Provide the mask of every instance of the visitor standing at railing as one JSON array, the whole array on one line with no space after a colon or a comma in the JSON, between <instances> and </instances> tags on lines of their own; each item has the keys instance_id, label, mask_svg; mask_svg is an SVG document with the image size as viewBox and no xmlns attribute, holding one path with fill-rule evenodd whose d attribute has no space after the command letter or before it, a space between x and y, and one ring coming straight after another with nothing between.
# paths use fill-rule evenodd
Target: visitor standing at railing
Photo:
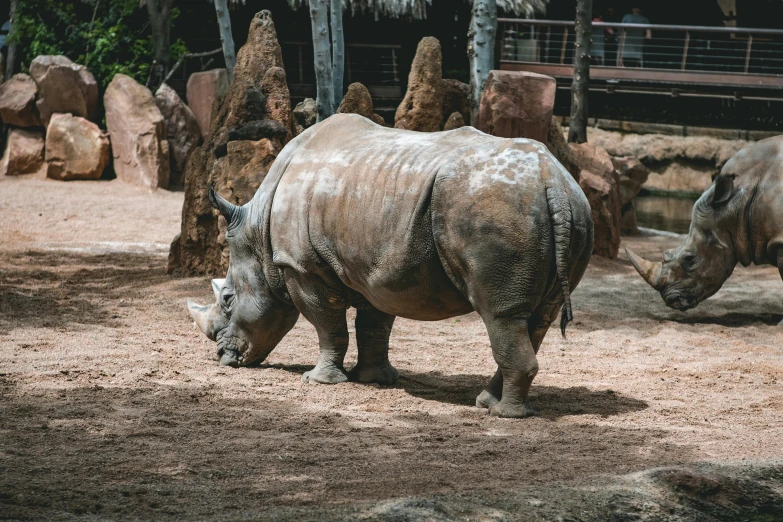
<instances>
[{"instance_id":1,"label":"visitor standing at railing","mask_svg":"<svg viewBox=\"0 0 783 522\"><path fill-rule=\"evenodd\" d=\"M652 38L651 29L624 29L621 31L620 52L620 66L635 67L642 67L644 56L644 40ZM627 14L622 18L621 23L626 24L650 24L649 18L641 14L641 8L638 4L632 7L632 13Z\"/></svg>"}]
</instances>

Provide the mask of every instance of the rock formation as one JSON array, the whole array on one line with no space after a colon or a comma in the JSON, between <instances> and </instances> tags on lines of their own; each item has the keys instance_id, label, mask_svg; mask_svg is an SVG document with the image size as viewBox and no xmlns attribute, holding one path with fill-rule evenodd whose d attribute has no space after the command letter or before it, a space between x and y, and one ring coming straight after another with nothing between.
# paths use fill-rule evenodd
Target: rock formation
<instances>
[{"instance_id":1,"label":"rock formation","mask_svg":"<svg viewBox=\"0 0 783 522\"><path fill-rule=\"evenodd\" d=\"M310 98L306 98L296 106L293 113L297 125L303 130L315 124L317 120L317 107L315 99Z\"/></svg>"},{"instance_id":2,"label":"rock formation","mask_svg":"<svg viewBox=\"0 0 783 522\"><path fill-rule=\"evenodd\" d=\"M225 69L215 69L207 71L193 74L188 79L186 90L186 95L189 107L196 118L203 138L206 138L210 128L210 121L213 107L217 99L222 97L227 91L229 86L227 73Z\"/></svg>"},{"instance_id":3,"label":"rock formation","mask_svg":"<svg viewBox=\"0 0 783 522\"><path fill-rule=\"evenodd\" d=\"M285 144L295 133L295 124L284 73L282 55L270 11L261 11L252 20L247 43L239 50L233 81L224 97L216 103L205 143L191 154L186 171L185 194L182 217L181 233L172 242L169 259L169 272L224 275L227 265L227 254L224 236L225 221L210 205L207 198L208 189L213 183L217 192L235 204L244 204L252 198L274 159ZM280 133L257 141L236 139L251 136L251 130L281 128ZM215 151L221 154L225 149L225 155L218 158Z\"/></svg>"},{"instance_id":4,"label":"rock formation","mask_svg":"<svg viewBox=\"0 0 783 522\"><path fill-rule=\"evenodd\" d=\"M571 173L574 178L578 181L580 168L576 161L574 155L565 138L564 132L561 126L558 118L553 116L550 123L547 140L546 144L549 150L562 165Z\"/></svg>"},{"instance_id":5,"label":"rock formation","mask_svg":"<svg viewBox=\"0 0 783 522\"><path fill-rule=\"evenodd\" d=\"M441 81L442 89L442 121L444 126L453 113L457 112L461 114L464 122L468 124L470 120L470 116L469 93L470 89L469 85L454 79L444 79Z\"/></svg>"},{"instance_id":6,"label":"rock formation","mask_svg":"<svg viewBox=\"0 0 783 522\"><path fill-rule=\"evenodd\" d=\"M451 130L466 126L465 121L463 115L459 112L453 112L449 117L444 125L443 131Z\"/></svg>"},{"instance_id":7,"label":"rock formation","mask_svg":"<svg viewBox=\"0 0 783 522\"><path fill-rule=\"evenodd\" d=\"M202 136L199 125L194 114L173 89L164 83L160 86L155 95L155 101L166 122L166 134L169 146L170 164L170 185L179 186L184 185L184 171L189 154L201 143Z\"/></svg>"},{"instance_id":8,"label":"rock formation","mask_svg":"<svg viewBox=\"0 0 783 522\"><path fill-rule=\"evenodd\" d=\"M99 179L109 163L110 157L110 145L108 137L93 123L83 118L69 114L56 113L52 115L47 129L45 155L47 166L47 177L58 180Z\"/></svg>"},{"instance_id":9,"label":"rock formation","mask_svg":"<svg viewBox=\"0 0 783 522\"><path fill-rule=\"evenodd\" d=\"M44 139L42 133L19 129L11 129L8 134L5 152L0 165L0 174L7 175L18 175L38 173L43 171L44 167Z\"/></svg>"},{"instance_id":10,"label":"rock formation","mask_svg":"<svg viewBox=\"0 0 783 522\"><path fill-rule=\"evenodd\" d=\"M75 64L65 56L39 56L30 63L30 74L37 85L39 98L37 102L37 106L42 123L47 126L52 113L70 113L96 122L98 114L99 101L98 86L94 76L82 65Z\"/></svg>"},{"instance_id":11,"label":"rock formation","mask_svg":"<svg viewBox=\"0 0 783 522\"><path fill-rule=\"evenodd\" d=\"M395 113L395 127L405 129L427 132L435 132L441 130L442 118L442 60L440 42L434 37L425 37L419 43L409 76L407 93Z\"/></svg>"},{"instance_id":12,"label":"rock formation","mask_svg":"<svg viewBox=\"0 0 783 522\"><path fill-rule=\"evenodd\" d=\"M617 256L620 242L620 224L621 210L620 181L617 173L614 168L611 158L603 148L584 143L585 144L570 144L576 163L580 166L579 183L591 205L594 228L594 254L613 259Z\"/></svg>"},{"instance_id":13,"label":"rock formation","mask_svg":"<svg viewBox=\"0 0 783 522\"><path fill-rule=\"evenodd\" d=\"M31 77L25 74L16 74L0 86L0 117L5 124L20 127L37 127L42 125L36 105L37 86Z\"/></svg>"},{"instance_id":14,"label":"rock formation","mask_svg":"<svg viewBox=\"0 0 783 522\"><path fill-rule=\"evenodd\" d=\"M368 89L361 83L356 82L349 85L346 93L336 113L349 113L358 114L375 122L380 125L385 125L384 119L379 115L374 113L372 97Z\"/></svg>"},{"instance_id":15,"label":"rock formation","mask_svg":"<svg viewBox=\"0 0 783 522\"><path fill-rule=\"evenodd\" d=\"M489 74L481 101L477 121L474 126L484 132L497 136L510 138L523 137L546 143L553 111L556 88L556 82L553 77L527 72L492 70Z\"/></svg>"},{"instance_id":16,"label":"rock formation","mask_svg":"<svg viewBox=\"0 0 783 522\"><path fill-rule=\"evenodd\" d=\"M633 200L639 193L643 185L648 179L650 172L637 158L631 157L622 157L620 158L612 157L612 163L619 177L620 186L621 212L621 233L634 235L639 233L635 210Z\"/></svg>"},{"instance_id":17,"label":"rock formation","mask_svg":"<svg viewBox=\"0 0 783 522\"><path fill-rule=\"evenodd\" d=\"M107 127L110 135L114 160L114 169L118 178L129 183L153 189L168 188L170 172L169 159L169 146L166 137L166 128L165 121L150 90L126 75L117 73L107 88L104 97Z\"/></svg>"}]
</instances>

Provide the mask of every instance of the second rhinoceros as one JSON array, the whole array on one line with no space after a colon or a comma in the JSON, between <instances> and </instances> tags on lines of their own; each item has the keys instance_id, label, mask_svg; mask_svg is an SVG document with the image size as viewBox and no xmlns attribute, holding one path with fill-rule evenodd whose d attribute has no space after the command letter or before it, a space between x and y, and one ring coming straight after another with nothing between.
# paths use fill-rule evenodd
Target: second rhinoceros
<instances>
[{"instance_id":1,"label":"second rhinoceros","mask_svg":"<svg viewBox=\"0 0 783 522\"><path fill-rule=\"evenodd\" d=\"M737 263L747 266L751 264L777 266L783 278L783 135L759 141L744 148L728 161L709 187L694 205L689 233L681 247L664 252L663 262L650 262L627 250L628 258L645 281L659 291L668 307L683 311L694 307L717 292L732 273Z\"/></svg>"},{"instance_id":2,"label":"second rhinoceros","mask_svg":"<svg viewBox=\"0 0 783 522\"><path fill-rule=\"evenodd\" d=\"M399 376L388 360L389 336L396 316L419 320L438 320L477 311L486 325L498 370L476 402L496 416L521 417L531 414L527 393L538 370L536 353L547 330L562 308L561 329L572 318L570 293L582 277L591 256L593 236L590 206L578 185L541 143L524 139L500 139L469 128L439 133L421 133L381 127L358 115L335 115L305 131L284 148L249 204L234 206L210 190L210 202L226 217L230 262L226 279L215 284L217 303L207 307L189 303L190 311L201 330L216 343L221 365L246 365L263 360L295 324L300 312L315 326L321 349L316 367L302 376L305 382L336 383L348 380L392 384ZM342 364L349 343L345 309L355 306L358 364L348 373Z\"/></svg>"}]
</instances>

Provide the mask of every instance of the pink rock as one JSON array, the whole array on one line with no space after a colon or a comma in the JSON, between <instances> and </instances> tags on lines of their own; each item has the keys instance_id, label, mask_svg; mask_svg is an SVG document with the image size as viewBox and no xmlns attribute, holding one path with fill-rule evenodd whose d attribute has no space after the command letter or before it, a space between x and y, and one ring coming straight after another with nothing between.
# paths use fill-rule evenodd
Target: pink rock
<instances>
[{"instance_id":1,"label":"pink rock","mask_svg":"<svg viewBox=\"0 0 783 522\"><path fill-rule=\"evenodd\" d=\"M47 165L47 177L58 180L99 179L110 161L110 146L108 137L103 133L97 125L83 118L69 114L57 114L51 116L47 130L45 154Z\"/></svg>"},{"instance_id":2,"label":"pink rock","mask_svg":"<svg viewBox=\"0 0 783 522\"><path fill-rule=\"evenodd\" d=\"M555 100L556 82L553 77L527 72L492 70L489 74L481 101L476 126L479 130L495 136L511 138L523 137L546 143Z\"/></svg>"},{"instance_id":3,"label":"pink rock","mask_svg":"<svg viewBox=\"0 0 783 522\"><path fill-rule=\"evenodd\" d=\"M118 178L129 183L153 189L160 188L168 188L170 172L169 159L169 147L166 137L166 128L165 121L150 90L126 75L117 74L107 88L104 97L107 127L110 135L114 160L114 168Z\"/></svg>"},{"instance_id":4,"label":"pink rock","mask_svg":"<svg viewBox=\"0 0 783 522\"><path fill-rule=\"evenodd\" d=\"M37 85L39 97L37 105L43 124L47 126L52 113L69 113L95 121L97 116L99 98L97 82L92 74L84 66L76 64L64 56L39 56L32 61L30 68L30 74Z\"/></svg>"},{"instance_id":5,"label":"pink rock","mask_svg":"<svg viewBox=\"0 0 783 522\"><path fill-rule=\"evenodd\" d=\"M8 135L6 147L4 155L0 164L0 173L7 175L18 175L38 173L43 171L44 165L44 142L43 133L30 131L19 129L11 129Z\"/></svg>"},{"instance_id":6,"label":"pink rock","mask_svg":"<svg viewBox=\"0 0 783 522\"><path fill-rule=\"evenodd\" d=\"M37 87L31 76L24 74L16 74L0 86L0 116L4 123L18 127L35 127L42 126L36 105Z\"/></svg>"},{"instance_id":7,"label":"pink rock","mask_svg":"<svg viewBox=\"0 0 783 522\"><path fill-rule=\"evenodd\" d=\"M192 74L189 79L187 85L187 98L189 107L195 116L201 130L202 135L205 139L209 132L211 115L213 106L216 99L224 95L228 90L229 85L227 73L225 69L213 69L213 70Z\"/></svg>"}]
</instances>

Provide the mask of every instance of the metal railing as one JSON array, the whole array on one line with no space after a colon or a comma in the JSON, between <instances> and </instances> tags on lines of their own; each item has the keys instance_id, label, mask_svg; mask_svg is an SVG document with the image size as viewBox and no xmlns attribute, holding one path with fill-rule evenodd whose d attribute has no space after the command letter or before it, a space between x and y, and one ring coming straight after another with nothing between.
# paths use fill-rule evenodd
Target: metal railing
<instances>
[{"instance_id":1,"label":"metal railing","mask_svg":"<svg viewBox=\"0 0 783 522\"><path fill-rule=\"evenodd\" d=\"M752 77L783 77L783 30L667 25L627 24L593 22L591 60L594 67L612 69L638 69L657 72L650 78L666 81L686 78L675 74L667 76L665 72L719 73L732 76L747 77L748 85L775 86L776 82L761 81L762 85ZM502 38L501 63L526 63L564 65L573 65L575 43L574 22L546 20L505 19L499 19L499 33ZM744 83L735 77L732 82ZM699 78L691 74L690 79ZM603 76L610 78L606 71Z\"/></svg>"},{"instance_id":2,"label":"metal railing","mask_svg":"<svg viewBox=\"0 0 783 522\"><path fill-rule=\"evenodd\" d=\"M374 98L401 98L401 84L399 70L399 61L400 45L367 44L346 43L345 48L345 78L346 86L354 82L361 82L369 89ZM293 95L315 96L315 82L314 63L312 42L284 42L281 44L288 83Z\"/></svg>"}]
</instances>

